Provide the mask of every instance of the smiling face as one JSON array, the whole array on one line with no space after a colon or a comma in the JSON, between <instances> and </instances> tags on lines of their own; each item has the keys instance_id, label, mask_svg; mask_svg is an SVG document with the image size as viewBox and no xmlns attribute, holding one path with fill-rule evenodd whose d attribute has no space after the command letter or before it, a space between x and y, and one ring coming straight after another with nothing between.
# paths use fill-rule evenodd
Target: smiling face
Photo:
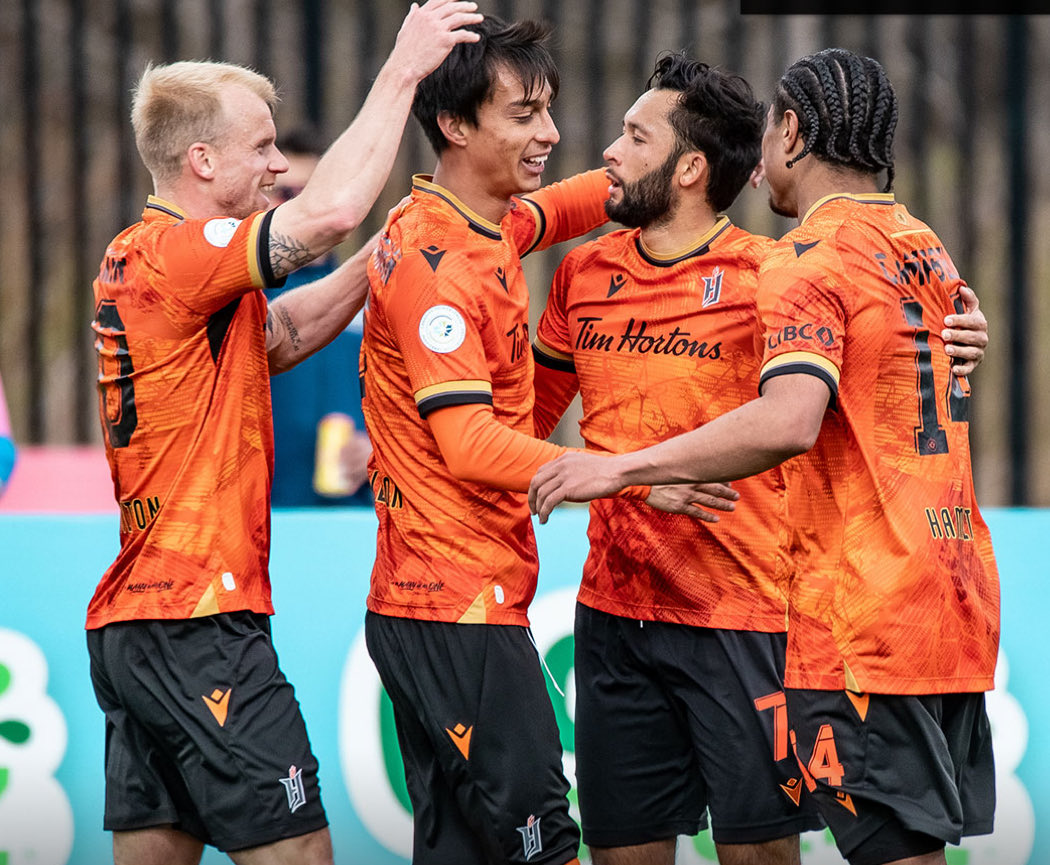
<instances>
[{"instance_id":1,"label":"smiling face","mask_svg":"<svg viewBox=\"0 0 1050 865\"><path fill-rule=\"evenodd\" d=\"M212 194L220 213L243 219L255 211L269 208L270 202L266 193L271 192L277 176L288 169L288 162L276 147L276 131L269 107L265 101L245 87L233 86L222 92L223 131L211 145L214 172Z\"/></svg>"},{"instance_id":2,"label":"smiling face","mask_svg":"<svg viewBox=\"0 0 1050 865\"><path fill-rule=\"evenodd\" d=\"M490 198L509 200L512 195L533 191L540 187L547 158L560 137L550 113L551 87L546 81L527 95L522 81L505 67L498 70L496 83L491 97L479 106L476 125L463 124L472 168Z\"/></svg>"},{"instance_id":3,"label":"smiling face","mask_svg":"<svg viewBox=\"0 0 1050 865\"><path fill-rule=\"evenodd\" d=\"M670 217L677 202L676 188L673 181L681 153L668 116L680 97L676 91L656 89L645 92L625 114L623 134L605 150L606 174L610 181L610 196L606 204L606 210L611 219L629 227L649 227Z\"/></svg>"}]
</instances>

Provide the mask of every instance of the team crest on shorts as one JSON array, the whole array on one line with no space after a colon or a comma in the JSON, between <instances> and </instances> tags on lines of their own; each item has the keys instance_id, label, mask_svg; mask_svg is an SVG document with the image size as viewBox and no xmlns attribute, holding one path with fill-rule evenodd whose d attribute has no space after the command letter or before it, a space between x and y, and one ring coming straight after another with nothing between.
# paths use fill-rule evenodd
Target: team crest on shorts
<instances>
[{"instance_id":1,"label":"team crest on shorts","mask_svg":"<svg viewBox=\"0 0 1050 865\"><path fill-rule=\"evenodd\" d=\"M516 827L518 832L521 833L523 839L524 857L526 861L536 854L542 851L542 842L540 834L540 826L541 818L530 815L525 826L520 827Z\"/></svg>"},{"instance_id":2,"label":"team crest on shorts","mask_svg":"<svg viewBox=\"0 0 1050 865\"><path fill-rule=\"evenodd\" d=\"M279 779L284 786L286 791L290 812L294 813L299 808L306 802L305 790L302 775L302 770L292 765L289 769L289 773L287 778L283 777Z\"/></svg>"}]
</instances>

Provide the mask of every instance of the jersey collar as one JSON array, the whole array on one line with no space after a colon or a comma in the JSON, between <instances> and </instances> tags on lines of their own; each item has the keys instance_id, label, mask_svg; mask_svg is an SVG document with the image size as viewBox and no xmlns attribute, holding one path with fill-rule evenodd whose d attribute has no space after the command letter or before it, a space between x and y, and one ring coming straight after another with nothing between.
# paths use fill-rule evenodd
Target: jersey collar
<instances>
[{"instance_id":1,"label":"jersey collar","mask_svg":"<svg viewBox=\"0 0 1050 865\"><path fill-rule=\"evenodd\" d=\"M644 243L639 232L635 239L636 248L644 260L653 265L664 267L673 265L686 259L706 254L709 250L712 242L726 231L732 224L727 216L723 215L718 218L713 226L699 238L691 243L686 247L668 254L657 253L649 249Z\"/></svg>"},{"instance_id":2,"label":"jersey collar","mask_svg":"<svg viewBox=\"0 0 1050 865\"><path fill-rule=\"evenodd\" d=\"M413 176L413 193L436 196L447 203L464 218L472 229L478 233L495 240L501 239L501 233L499 225L488 220L474 212L452 193L443 187L433 182L432 175L417 174Z\"/></svg>"},{"instance_id":3,"label":"jersey collar","mask_svg":"<svg viewBox=\"0 0 1050 865\"><path fill-rule=\"evenodd\" d=\"M804 224L818 208L834 200L844 199L860 203L888 205L896 204L893 193L834 193L818 199L809 209L799 224Z\"/></svg>"},{"instance_id":4,"label":"jersey collar","mask_svg":"<svg viewBox=\"0 0 1050 865\"><path fill-rule=\"evenodd\" d=\"M153 195L148 195L147 202L143 214L143 220L160 218L162 214L180 220L185 220L187 217L186 213L178 206L168 201Z\"/></svg>"}]
</instances>

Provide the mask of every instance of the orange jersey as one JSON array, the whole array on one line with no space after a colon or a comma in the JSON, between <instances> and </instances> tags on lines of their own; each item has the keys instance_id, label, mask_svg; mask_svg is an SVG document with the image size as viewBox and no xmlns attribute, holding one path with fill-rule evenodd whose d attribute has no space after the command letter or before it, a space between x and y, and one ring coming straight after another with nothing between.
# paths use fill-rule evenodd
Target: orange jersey
<instances>
[{"instance_id":1,"label":"orange jersey","mask_svg":"<svg viewBox=\"0 0 1050 865\"><path fill-rule=\"evenodd\" d=\"M916 695L992 689L999 634L999 586L990 535L975 501L968 438L969 386L952 375L940 335L944 315L957 311L960 277L937 235L887 194L829 196L816 203L798 228L787 234L766 258L760 272L760 310L767 335L762 383L779 374L800 373L821 377L835 394L813 450L786 464L797 569L789 595L789 641L786 682L789 687Z\"/></svg>"},{"instance_id":2,"label":"orange jersey","mask_svg":"<svg viewBox=\"0 0 1050 865\"><path fill-rule=\"evenodd\" d=\"M693 429L756 397L761 354L756 302L759 260L773 241L742 231L723 216L710 231L676 255L660 257L645 249L638 230L618 230L572 251L559 267L536 335L536 362L576 373L584 411L579 430L590 449L614 453L638 449ZM733 483L741 496L736 511L711 524L659 511L639 501L623 498L603 498L591 502L590 547L579 595L580 602L614 615L708 627L776 632L785 630L787 560L779 551L786 536L784 485L779 469Z\"/></svg>"},{"instance_id":3,"label":"orange jersey","mask_svg":"<svg viewBox=\"0 0 1050 865\"><path fill-rule=\"evenodd\" d=\"M232 219L190 220L174 205L151 196L140 221L111 241L94 285L96 350L99 358L100 416L120 514L120 552L96 589L88 609L87 628L96 628L117 620L180 619L238 610L272 613L269 579L269 493L273 450L268 368L264 339L266 304L260 288L274 283L268 257L269 213L258 213L242 221Z\"/></svg>"},{"instance_id":4,"label":"orange jersey","mask_svg":"<svg viewBox=\"0 0 1050 865\"><path fill-rule=\"evenodd\" d=\"M363 409L374 451L370 468L379 526L368 608L381 614L440 621L527 625L527 608L536 589L537 555L526 495L455 478L446 467L425 417L437 408L476 403L491 404L496 420L525 435L533 435L533 370L528 331L528 293L519 256L584 233L603 223L607 181L599 170L545 188L525 199L516 199L500 225L482 218L429 178L415 177L411 201L392 217L369 264L370 291L362 353Z\"/></svg>"}]
</instances>

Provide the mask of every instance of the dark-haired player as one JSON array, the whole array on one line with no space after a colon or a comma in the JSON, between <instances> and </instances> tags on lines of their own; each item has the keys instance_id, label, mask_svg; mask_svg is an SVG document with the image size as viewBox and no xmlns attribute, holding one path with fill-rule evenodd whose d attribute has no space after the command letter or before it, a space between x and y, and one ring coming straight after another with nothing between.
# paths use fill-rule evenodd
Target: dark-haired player
<instances>
[{"instance_id":1,"label":"dark-haired player","mask_svg":"<svg viewBox=\"0 0 1050 865\"><path fill-rule=\"evenodd\" d=\"M777 547L787 523L782 472L775 468L734 485L742 501L716 524L664 513L629 498L598 499L591 505L590 546L578 599L575 630L576 762L583 836L596 863L673 865L677 835L694 835L705 825L708 808L720 862L788 865L799 862L799 832L821 826L782 730L787 558ZM699 426L747 402L757 392L760 358L756 294L759 263L774 241L743 231L724 215L758 163L765 111L744 79L676 54L660 58L645 92L625 114L623 134L604 152L612 193L605 208L612 219L628 227L572 250L557 270L535 342L538 433L548 432L578 389L582 399L581 433L589 449L611 454L658 442Z\"/></svg>"},{"instance_id":2,"label":"dark-haired player","mask_svg":"<svg viewBox=\"0 0 1050 865\"><path fill-rule=\"evenodd\" d=\"M539 189L544 165L559 136L549 111L560 82L540 24L486 19L471 50L457 51L420 85L413 109L439 157L433 177L416 176L410 200L390 219L370 267L371 294L364 344L364 411L374 448L373 481L379 525L366 622L367 645L393 704L415 822L414 863L504 862L563 863L576 860L580 831L569 813L558 731L528 624L528 606L536 589L537 557L525 491L536 468L566 450L533 437L533 370L528 329L528 294L519 259L528 252L587 232L605 221L607 182L599 170Z\"/></svg>"},{"instance_id":3,"label":"dark-haired player","mask_svg":"<svg viewBox=\"0 0 1050 865\"><path fill-rule=\"evenodd\" d=\"M977 509L969 460L967 382L953 375L936 326L959 307L964 284L938 237L888 194L893 175L892 145L898 103L880 64L836 48L797 61L781 78L768 115L761 151L773 209L801 221L764 258L759 275L759 308L765 331L760 397L702 427L641 451L609 458L571 453L538 471L529 494L542 519L561 500L589 500L630 484L743 478L784 462L796 570L790 579L785 687L790 741L805 779L843 854L854 865L945 863L944 843L991 831L995 797L991 737L982 693L992 687L999 632L998 578L989 533Z\"/></svg>"}]
</instances>

